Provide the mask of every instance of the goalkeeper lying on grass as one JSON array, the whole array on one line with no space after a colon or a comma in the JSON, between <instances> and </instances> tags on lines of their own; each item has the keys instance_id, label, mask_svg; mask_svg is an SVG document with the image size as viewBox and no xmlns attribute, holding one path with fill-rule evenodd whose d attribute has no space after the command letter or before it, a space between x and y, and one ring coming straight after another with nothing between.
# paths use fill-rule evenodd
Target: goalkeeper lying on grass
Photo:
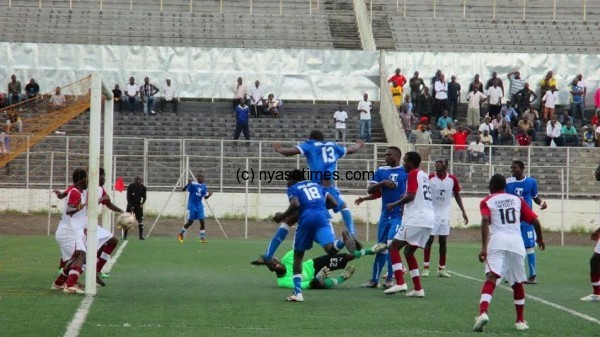
<instances>
[{"instance_id":1,"label":"goalkeeper lying on grass","mask_svg":"<svg viewBox=\"0 0 600 337\"><path fill-rule=\"evenodd\" d=\"M337 254L332 257L325 255L304 261L302 267L302 281L301 285L302 289L330 289L348 280L353 275L355 268L351 265L347 265L348 262L366 255L373 255L380 251L386 249L386 244L380 243L374 246L370 249L365 249L357 250L353 253ZM286 253L281 261L274 257L270 262L255 261L251 264L258 265L264 265L271 271L276 273L278 286L282 288L294 288L293 279L293 250ZM329 278L329 271L343 269L342 275L336 278Z\"/></svg>"}]
</instances>

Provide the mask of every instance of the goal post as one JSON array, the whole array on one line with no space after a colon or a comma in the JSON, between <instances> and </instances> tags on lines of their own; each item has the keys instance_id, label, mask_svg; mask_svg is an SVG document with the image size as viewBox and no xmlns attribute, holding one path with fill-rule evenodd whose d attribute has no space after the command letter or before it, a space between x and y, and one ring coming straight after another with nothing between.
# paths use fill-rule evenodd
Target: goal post
<instances>
[{"instance_id":1,"label":"goal post","mask_svg":"<svg viewBox=\"0 0 600 337\"><path fill-rule=\"evenodd\" d=\"M100 145L101 138L102 100L106 100L105 108L112 109L113 103L112 93L103 85L101 76L95 71L91 76L90 116L89 139L89 149L87 201L87 242L85 290L86 295L96 295L96 265L97 259L96 252L99 247L97 247L97 234L99 207L98 200L100 196L99 191ZM110 113L110 121L104 123L109 123L109 129L111 136L105 138L105 142L110 138L110 145L108 150L105 143L105 156L104 160L105 170L105 174L110 174L112 178L112 113ZM109 150L111 155L106 158L106 151ZM105 137L107 132L105 124Z\"/></svg>"}]
</instances>

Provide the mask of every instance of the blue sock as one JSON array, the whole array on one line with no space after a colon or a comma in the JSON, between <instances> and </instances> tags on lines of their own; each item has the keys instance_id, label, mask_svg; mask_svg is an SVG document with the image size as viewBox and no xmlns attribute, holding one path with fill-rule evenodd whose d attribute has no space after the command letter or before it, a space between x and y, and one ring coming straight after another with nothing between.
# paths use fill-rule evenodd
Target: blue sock
<instances>
[{"instance_id":1,"label":"blue sock","mask_svg":"<svg viewBox=\"0 0 600 337\"><path fill-rule=\"evenodd\" d=\"M274 236L271 240L265 253L265 257L268 259L271 259L280 245L285 239L288 233L290 228L287 224L283 223L282 223L278 229Z\"/></svg>"},{"instance_id":2,"label":"blue sock","mask_svg":"<svg viewBox=\"0 0 600 337\"><path fill-rule=\"evenodd\" d=\"M387 273L386 282L387 280L391 280L394 278L393 273L392 264L390 254L387 254Z\"/></svg>"},{"instance_id":3,"label":"blue sock","mask_svg":"<svg viewBox=\"0 0 600 337\"><path fill-rule=\"evenodd\" d=\"M300 294L301 292L301 288L302 274L297 274L293 275L294 290L294 294Z\"/></svg>"},{"instance_id":4,"label":"blue sock","mask_svg":"<svg viewBox=\"0 0 600 337\"><path fill-rule=\"evenodd\" d=\"M387 253L385 254L376 254L375 259L373 265L373 269L372 280L370 280L374 283L379 283L379 279L383 268L387 259Z\"/></svg>"},{"instance_id":5,"label":"blue sock","mask_svg":"<svg viewBox=\"0 0 600 337\"><path fill-rule=\"evenodd\" d=\"M354 235L356 234L355 230L352 216L352 212L347 208L346 208L341 211L341 212L343 219L347 229L350 233L350 234Z\"/></svg>"},{"instance_id":6,"label":"blue sock","mask_svg":"<svg viewBox=\"0 0 600 337\"><path fill-rule=\"evenodd\" d=\"M527 251L527 258L529 270L529 276L531 277L535 277L536 275L536 257L534 248L528 248Z\"/></svg>"},{"instance_id":7,"label":"blue sock","mask_svg":"<svg viewBox=\"0 0 600 337\"><path fill-rule=\"evenodd\" d=\"M334 247L337 251L341 251L345 246L344 241L339 239L334 242Z\"/></svg>"}]
</instances>

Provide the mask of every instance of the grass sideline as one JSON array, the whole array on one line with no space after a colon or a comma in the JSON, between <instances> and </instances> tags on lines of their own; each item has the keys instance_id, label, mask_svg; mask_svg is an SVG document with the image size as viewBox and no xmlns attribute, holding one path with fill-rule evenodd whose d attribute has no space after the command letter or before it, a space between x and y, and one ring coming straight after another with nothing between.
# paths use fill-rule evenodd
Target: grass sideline
<instances>
[{"instance_id":1,"label":"grass sideline","mask_svg":"<svg viewBox=\"0 0 600 337\"><path fill-rule=\"evenodd\" d=\"M471 327L477 312L481 283L457 277L442 279L434 277L423 278L426 299L409 299L400 294L385 297L381 289L360 289L359 285L370 277L372 257L354 261L357 271L353 279L334 290L306 290L304 303L288 303L284 301L290 290L276 288L275 277L264 268L250 266L248 262L263 251L267 240L215 240L203 246L193 235L182 244L172 238L159 237L143 241L131 240L112 271L112 277L107 280L108 286L99 290L79 336L196 336L205 334L223 336L326 336L344 334L355 336L379 336L387 334L406 334L412 336L472 336ZM56 273L59 253L53 237L37 236L6 236L0 238L0 336L62 336L83 297L51 292L49 287ZM585 303L578 300L591 292L588 274L588 261L593 247L550 247L539 255L539 285L526 286L526 292L598 319L600 314L598 303ZM523 335L534 336L591 336L598 333L600 327L596 324L540 303L528 299L525 313L532 329ZM490 322L486 329L487 334L515 336L512 293L497 288L490 309ZM448 267L452 270L479 279L483 278L482 265L477 262L478 244L452 244L449 248ZM292 245L289 239L279 250L279 257ZM321 253L321 249L316 247L306 255L313 257ZM437 263L435 244L432 265Z\"/></svg>"}]
</instances>

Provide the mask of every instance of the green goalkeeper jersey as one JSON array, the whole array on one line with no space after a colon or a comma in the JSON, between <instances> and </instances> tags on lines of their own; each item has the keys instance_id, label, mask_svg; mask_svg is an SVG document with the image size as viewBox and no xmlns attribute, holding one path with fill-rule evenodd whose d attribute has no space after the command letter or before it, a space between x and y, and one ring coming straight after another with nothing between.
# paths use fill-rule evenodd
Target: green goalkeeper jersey
<instances>
[{"instance_id":1,"label":"green goalkeeper jersey","mask_svg":"<svg viewBox=\"0 0 600 337\"><path fill-rule=\"evenodd\" d=\"M292 249L292 251L287 252L281 260L281 264L286 267L286 273L284 276L277 278L278 286L284 288L294 288L293 279L293 257L294 253ZM301 288L305 289L309 288L310 284L314 277L315 273L314 263L312 259L310 259L303 262L302 267L302 279Z\"/></svg>"}]
</instances>

